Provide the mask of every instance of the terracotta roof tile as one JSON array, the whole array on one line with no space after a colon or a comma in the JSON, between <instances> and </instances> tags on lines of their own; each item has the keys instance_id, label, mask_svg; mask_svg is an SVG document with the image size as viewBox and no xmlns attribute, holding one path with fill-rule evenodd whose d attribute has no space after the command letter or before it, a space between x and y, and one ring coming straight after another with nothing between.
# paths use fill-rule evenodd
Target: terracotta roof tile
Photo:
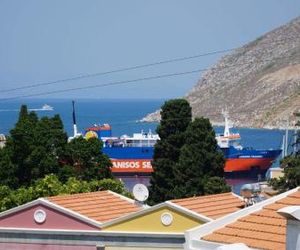
<instances>
[{"instance_id":1,"label":"terracotta roof tile","mask_svg":"<svg viewBox=\"0 0 300 250\"><path fill-rule=\"evenodd\" d=\"M244 202L240 198L235 195L231 193L224 193L222 194L212 195L200 196L188 198L172 200L171 202L175 204L190 210L197 213L208 217L214 219L220 218L221 217L239 210L244 207Z\"/></svg>"},{"instance_id":2,"label":"terracotta roof tile","mask_svg":"<svg viewBox=\"0 0 300 250\"><path fill-rule=\"evenodd\" d=\"M300 205L300 192L299 190L272 204L265 206L260 210L240 218L236 221L203 237L203 240L229 244L238 243L244 243L250 247L261 249L276 250L285 249L286 233L286 226L287 222L285 218L276 212L279 209L291 205Z\"/></svg>"},{"instance_id":3,"label":"terracotta roof tile","mask_svg":"<svg viewBox=\"0 0 300 250\"><path fill-rule=\"evenodd\" d=\"M71 210L101 223L109 221L133 212L141 210L142 208L134 203L112 192L106 191L99 191L97 192L85 193L69 195L65 195L50 197L47 198L49 201L67 209Z\"/></svg>"}]
</instances>

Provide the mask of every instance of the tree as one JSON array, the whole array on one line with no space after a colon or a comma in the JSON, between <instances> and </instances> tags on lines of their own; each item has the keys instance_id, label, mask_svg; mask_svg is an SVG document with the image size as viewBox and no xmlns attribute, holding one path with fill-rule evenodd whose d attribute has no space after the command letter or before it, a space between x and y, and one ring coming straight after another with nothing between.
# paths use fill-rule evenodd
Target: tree
<instances>
[{"instance_id":1,"label":"tree","mask_svg":"<svg viewBox=\"0 0 300 250\"><path fill-rule=\"evenodd\" d=\"M99 180L105 178L113 178L110 169L112 165L110 159L106 155L102 153L102 142L96 138L92 138L87 140L82 137L74 138L70 143L67 144L65 151L65 157L66 165L63 170L69 169L68 165L73 166L75 170L73 174L80 180Z\"/></svg>"},{"instance_id":2,"label":"tree","mask_svg":"<svg viewBox=\"0 0 300 250\"><path fill-rule=\"evenodd\" d=\"M102 153L102 142L96 139L86 140L83 137L75 139L71 142L67 144L67 135L64 131L63 124L59 116L47 117L38 118L35 112L28 113L26 105L22 105L20 111L18 120L14 128L10 131L10 135L7 140L6 146L0 150L0 185L6 185L14 189L24 186L24 187L32 185L35 181L42 178L52 173L58 175L61 181L66 182L71 177L75 177L81 180L87 180L108 178L112 178L110 169L111 163L108 157Z\"/></svg>"},{"instance_id":3,"label":"tree","mask_svg":"<svg viewBox=\"0 0 300 250\"><path fill-rule=\"evenodd\" d=\"M200 195L227 192L231 190L224 180L224 168L225 160L223 154L219 151L213 128L208 119L202 118L197 118L191 122L191 109L188 102L182 99L167 101L162 107L161 116L161 122L157 130L161 140L156 143L154 150L154 155L152 164L154 171L150 180L150 194L149 203L153 204L170 199L188 197L196 195Z\"/></svg>"},{"instance_id":4,"label":"tree","mask_svg":"<svg viewBox=\"0 0 300 250\"><path fill-rule=\"evenodd\" d=\"M284 192L291 189L295 188L300 185L300 156L299 152L295 155L291 155L284 158L281 162L281 168L283 168L284 177L274 178L269 181L269 183L274 189L279 191L280 192Z\"/></svg>"},{"instance_id":5,"label":"tree","mask_svg":"<svg viewBox=\"0 0 300 250\"><path fill-rule=\"evenodd\" d=\"M0 179L1 185L5 185L14 188L18 187L18 183L19 183L18 179L16 175L17 171L17 167L11 160L12 153L10 149L6 147L5 147L1 149L0 150Z\"/></svg>"},{"instance_id":6,"label":"tree","mask_svg":"<svg viewBox=\"0 0 300 250\"><path fill-rule=\"evenodd\" d=\"M26 105L22 105L20 110L19 117L15 127L10 132L10 138L9 136L4 150L11 153L9 153L10 162L7 162L7 165L14 166L10 172L11 177L17 179L16 184L2 182L2 184L8 184L15 187L32 184L30 183L39 178L43 178L46 174L53 173L57 173L59 169L59 159L64 151L64 148L67 143L67 136L63 129L63 125L60 118L57 114L52 118L44 117L40 119L37 116L35 112L28 113ZM0 173L5 172L5 167L0 162Z\"/></svg>"},{"instance_id":7,"label":"tree","mask_svg":"<svg viewBox=\"0 0 300 250\"><path fill-rule=\"evenodd\" d=\"M227 192L231 190L224 180L224 168L225 160L223 155L218 148L217 142L215 138L215 133L208 119L204 118L197 118L189 124L185 134L186 137L185 144L181 149L179 160L176 165L175 172L176 186L173 192L174 198L182 198L197 195L211 194L216 193Z\"/></svg>"},{"instance_id":8,"label":"tree","mask_svg":"<svg viewBox=\"0 0 300 250\"><path fill-rule=\"evenodd\" d=\"M34 143L34 137L35 129L38 119L34 112L28 113L26 105L22 105L20 111L18 120L16 124L15 128L10 131L10 137L8 137L7 142L5 147L12 153L10 158L12 163L16 166L16 171L14 174L18 180L18 185L29 184L31 177L31 164L27 161L29 156L33 149ZM0 172L4 171L2 168Z\"/></svg>"},{"instance_id":9,"label":"tree","mask_svg":"<svg viewBox=\"0 0 300 250\"><path fill-rule=\"evenodd\" d=\"M148 201L153 204L169 199L173 198L173 191L176 185L175 178L175 166L178 161L181 149L185 142L185 131L190 122L192 117L190 105L185 99L176 99L165 102L161 111L161 121L157 129L157 132L161 139L155 144L152 165L154 171L152 174L150 181L150 196Z\"/></svg>"}]
</instances>

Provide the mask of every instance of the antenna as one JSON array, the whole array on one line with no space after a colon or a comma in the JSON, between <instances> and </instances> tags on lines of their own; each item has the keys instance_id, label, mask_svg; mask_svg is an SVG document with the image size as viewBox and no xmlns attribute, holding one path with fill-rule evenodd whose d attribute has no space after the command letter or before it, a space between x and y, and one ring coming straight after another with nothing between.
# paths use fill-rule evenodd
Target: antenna
<instances>
[{"instance_id":1,"label":"antenna","mask_svg":"<svg viewBox=\"0 0 300 250\"><path fill-rule=\"evenodd\" d=\"M142 202L146 201L149 195L149 192L147 187L143 184L136 184L133 188L133 193L134 197L137 201Z\"/></svg>"}]
</instances>

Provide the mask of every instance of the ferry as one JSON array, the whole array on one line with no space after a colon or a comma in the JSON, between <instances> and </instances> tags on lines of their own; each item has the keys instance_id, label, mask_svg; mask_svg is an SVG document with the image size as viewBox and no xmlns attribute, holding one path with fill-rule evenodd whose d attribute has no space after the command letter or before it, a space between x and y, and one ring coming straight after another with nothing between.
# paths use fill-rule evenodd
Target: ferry
<instances>
[{"instance_id":1,"label":"ferry","mask_svg":"<svg viewBox=\"0 0 300 250\"><path fill-rule=\"evenodd\" d=\"M112 127L108 124L104 124L102 125L95 125L85 129L85 136L87 139L93 137L100 138L103 142L103 152L109 156L113 165L112 172L118 174L140 174L140 175L153 173L151 163L153 156L155 143L160 139L159 136L151 131L138 133L134 133L132 136L124 135L120 137L112 137ZM241 138L239 133L231 133L232 123L231 123L227 112L222 112L225 120L224 128L224 132L215 136L220 149L224 154L226 160L224 170L225 174L237 173L241 172L246 173L251 172L252 175L264 174L281 153L281 149L275 149L261 150L249 148L243 148L239 142Z\"/></svg>"}]
</instances>

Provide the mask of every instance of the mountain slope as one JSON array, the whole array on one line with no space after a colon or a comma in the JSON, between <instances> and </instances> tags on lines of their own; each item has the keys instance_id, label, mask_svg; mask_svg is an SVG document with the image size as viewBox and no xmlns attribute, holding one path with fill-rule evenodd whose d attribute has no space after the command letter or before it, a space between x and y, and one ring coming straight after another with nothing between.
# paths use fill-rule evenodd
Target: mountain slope
<instances>
[{"instance_id":1,"label":"mountain slope","mask_svg":"<svg viewBox=\"0 0 300 250\"><path fill-rule=\"evenodd\" d=\"M246 45L221 58L218 63L205 72L194 88L186 96L192 107L194 116L204 116L210 118L214 124L222 122L221 110L227 108L232 119L237 126L254 127L281 127L285 125L287 117L291 121L295 120L293 113L300 110L300 16L289 23L266 34ZM159 117L158 112L150 115L150 119L154 120Z\"/></svg>"}]
</instances>

